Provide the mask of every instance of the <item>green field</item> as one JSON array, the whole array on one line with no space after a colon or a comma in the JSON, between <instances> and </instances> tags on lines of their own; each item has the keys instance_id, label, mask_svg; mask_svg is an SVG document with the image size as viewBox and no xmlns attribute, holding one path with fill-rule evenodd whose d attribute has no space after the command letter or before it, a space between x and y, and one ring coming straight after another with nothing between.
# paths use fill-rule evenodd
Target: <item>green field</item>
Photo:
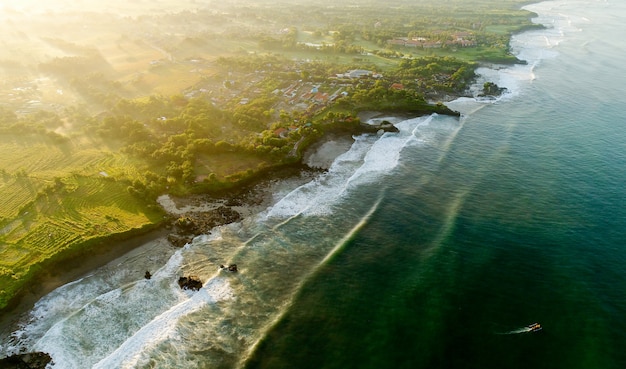
<instances>
[{"instance_id":1,"label":"green field","mask_svg":"<svg viewBox=\"0 0 626 369\"><path fill-rule=\"evenodd\" d=\"M2 134L0 144L0 191L4 194L0 198L0 307L4 306L9 300L37 270L41 263L59 256L61 251L69 251L63 255L68 255L93 241L115 234L132 232L151 227L163 220L163 211L158 207L147 205L145 201L131 195L127 190L129 181L138 170L131 161L109 151L92 149L90 145L77 145L70 142L60 145L41 135L18 135Z\"/></svg>"}]
</instances>

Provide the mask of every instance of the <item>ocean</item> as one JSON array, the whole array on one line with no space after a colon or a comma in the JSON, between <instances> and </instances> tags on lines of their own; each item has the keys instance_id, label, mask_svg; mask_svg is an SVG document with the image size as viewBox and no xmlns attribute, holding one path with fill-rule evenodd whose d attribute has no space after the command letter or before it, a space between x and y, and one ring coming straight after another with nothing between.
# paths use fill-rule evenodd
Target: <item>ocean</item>
<instances>
[{"instance_id":1,"label":"ocean","mask_svg":"<svg viewBox=\"0 0 626 369\"><path fill-rule=\"evenodd\" d=\"M0 338L0 356L24 349L47 352L55 359L52 368L582 368L626 368L626 128L625 67L626 3L615 1L559 0L526 6L546 28L516 35L511 44L513 52L528 64L479 69L477 89L488 80L508 89L499 99L462 98L447 104L463 114L460 118L435 115L410 119L391 116L376 118L390 120L400 129L400 133L356 137L353 146L335 160L327 173L302 186L286 184L275 193L275 204L258 215L218 229L179 250L160 242L153 242L112 263L43 297L15 330ZM175 280L183 274L200 276L205 285L199 292L181 291ZM219 264L237 263L239 273L220 272ZM526 327L538 322L543 330L534 332ZM153 272L150 281L143 278L145 269Z\"/></svg>"}]
</instances>

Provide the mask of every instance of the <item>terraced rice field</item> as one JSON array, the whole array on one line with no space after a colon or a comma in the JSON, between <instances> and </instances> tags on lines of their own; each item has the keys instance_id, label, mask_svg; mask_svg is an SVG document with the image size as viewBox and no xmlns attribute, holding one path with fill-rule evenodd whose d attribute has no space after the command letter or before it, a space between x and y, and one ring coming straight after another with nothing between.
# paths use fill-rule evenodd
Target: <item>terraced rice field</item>
<instances>
[{"instance_id":1,"label":"terraced rice field","mask_svg":"<svg viewBox=\"0 0 626 369\"><path fill-rule=\"evenodd\" d=\"M160 209L150 206L127 191L128 183L140 173L134 162L122 155L69 144L60 147L53 145L44 137L3 135L0 141L0 169L4 170L0 176L0 235L0 309L31 276L33 268L46 260L83 247L88 241L143 228L161 222L163 214Z\"/></svg>"}]
</instances>

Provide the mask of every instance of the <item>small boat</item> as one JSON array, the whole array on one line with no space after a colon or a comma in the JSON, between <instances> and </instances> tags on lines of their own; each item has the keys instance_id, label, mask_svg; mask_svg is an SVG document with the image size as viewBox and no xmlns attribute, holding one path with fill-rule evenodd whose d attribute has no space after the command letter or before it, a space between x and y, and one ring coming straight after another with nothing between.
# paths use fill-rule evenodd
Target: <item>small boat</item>
<instances>
[{"instance_id":1,"label":"small boat","mask_svg":"<svg viewBox=\"0 0 626 369\"><path fill-rule=\"evenodd\" d=\"M527 326L527 327L529 330L529 332L536 332L542 330L542 328L540 324L538 323L534 323L532 324Z\"/></svg>"}]
</instances>

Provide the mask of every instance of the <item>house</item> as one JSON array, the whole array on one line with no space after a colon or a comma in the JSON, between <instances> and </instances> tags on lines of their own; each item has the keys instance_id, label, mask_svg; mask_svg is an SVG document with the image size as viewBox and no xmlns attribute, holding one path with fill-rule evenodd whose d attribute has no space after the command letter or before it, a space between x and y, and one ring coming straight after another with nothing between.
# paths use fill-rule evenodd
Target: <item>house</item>
<instances>
[{"instance_id":1,"label":"house","mask_svg":"<svg viewBox=\"0 0 626 369\"><path fill-rule=\"evenodd\" d=\"M275 130L274 129L274 134L276 137L285 138L286 138L289 132L289 131L287 128L281 127Z\"/></svg>"},{"instance_id":2,"label":"house","mask_svg":"<svg viewBox=\"0 0 626 369\"><path fill-rule=\"evenodd\" d=\"M454 34L453 33L452 38L455 40L450 43L451 44L458 45L462 47L467 47L474 46L475 42L469 38L472 38L472 34L468 32L459 32Z\"/></svg>"},{"instance_id":3,"label":"house","mask_svg":"<svg viewBox=\"0 0 626 369\"><path fill-rule=\"evenodd\" d=\"M323 103L327 101L328 99L329 98L327 93L323 93L319 92L314 95L313 100L319 103Z\"/></svg>"},{"instance_id":4,"label":"house","mask_svg":"<svg viewBox=\"0 0 626 369\"><path fill-rule=\"evenodd\" d=\"M442 47L442 43L439 41L435 41L437 42L428 42L423 44L423 48L440 48Z\"/></svg>"},{"instance_id":5,"label":"house","mask_svg":"<svg viewBox=\"0 0 626 369\"><path fill-rule=\"evenodd\" d=\"M350 70L349 72L348 70L347 76L350 78L360 78L369 76L373 73L371 71L365 70Z\"/></svg>"},{"instance_id":6,"label":"house","mask_svg":"<svg viewBox=\"0 0 626 369\"><path fill-rule=\"evenodd\" d=\"M397 38L389 40L388 39L387 43L393 45L398 45L405 46L408 40L405 38Z\"/></svg>"}]
</instances>

